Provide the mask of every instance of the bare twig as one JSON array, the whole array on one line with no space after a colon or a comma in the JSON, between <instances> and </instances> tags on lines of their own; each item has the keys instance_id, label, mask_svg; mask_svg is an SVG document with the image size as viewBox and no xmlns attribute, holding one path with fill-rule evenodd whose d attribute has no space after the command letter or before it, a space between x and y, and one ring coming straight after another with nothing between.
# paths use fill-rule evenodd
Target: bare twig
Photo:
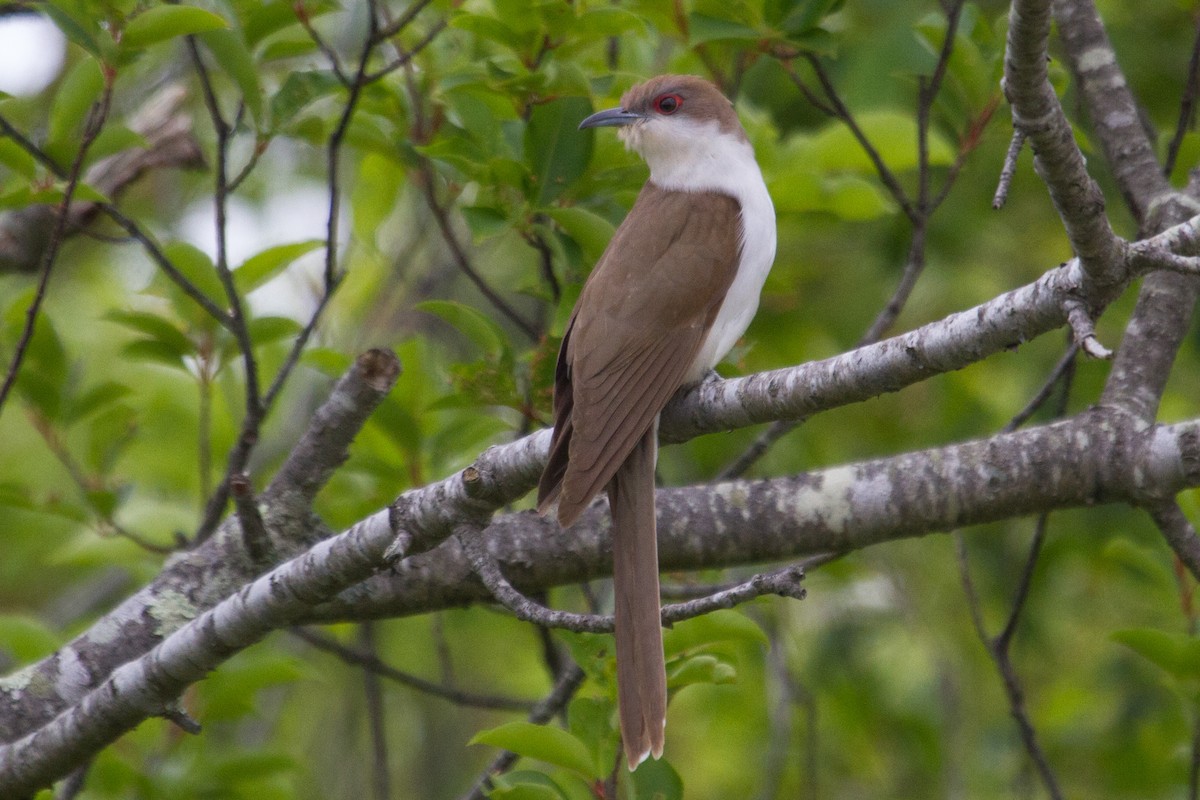
<instances>
[{"instance_id":1,"label":"bare twig","mask_svg":"<svg viewBox=\"0 0 1200 800\"><path fill-rule=\"evenodd\" d=\"M1163 167L1163 175L1169 178L1174 169L1180 148L1188 130L1193 126L1195 119L1195 105L1200 88L1200 19L1198 19L1196 33L1189 62L1185 86L1181 97L1179 114L1174 134L1168 146L1166 158Z\"/></svg>"},{"instance_id":2,"label":"bare twig","mask_svg":"<svg viewBox=\"0 0 1200 800\"><path fill-rule=\"evenodd\" d=\"M1067 321L1073 334L1074 342L1084 353L1093 358L1107 360L1113 358L1113 352L1101 343L1096 334L1093 318L1086 305L1081 299L1070 297L1064 300L1063 305L1067 315Z\"/></svg>"},{"instance_id":3,"label":"bare twig","mask_svg":"<svg viewBox=\"0 0 1200 800\"><path fill-rule=\"evenodd\" d=\"M230 484L236 513L241 531L243 547L254 562L260 564L269 564L271 548L269 536L258 508L249 476L244 473L238 473L232 477Z\"/></svg>"},{"instance_id":4,"label":"bare twig","mask_svg":"<svg viewBox=\"0 0 1200 800\"><path fill-rule=\"evenodd\" d=\"M457 537L469 559L476 574L496 600L520 619L551 628L563 628L577 632L609 633L613 631L614 621L611 615L582 614L550 609L522 594L505 578L496 560L487 551L479 526L466 524L457 529ZM802 600L806 593L803 587L804 569L798 565L790 565L773 572L756 575L744 582L701 598L664 606L661 611L663 623L668 625L720 609L727 609L768 593Z\"/></svg>"},{"instance_id":5,"label":"bare twig","mask_svg":"<svg viewBox=\"0 0 1200 800\"><path fill-rule=\"evenodd\" d=\"M109 532L132 542L148 552L165 555L175 552L175 547L158 544L120 524L109 509L102 508L93 498L93 494L97 489L104 488L101 480L87 474L49 420L39 412L31 410L28 415L33 428L37 430L50 451L64 468L77 488L82 499L97 518L104 532Z\"/></svg>"},{"instance_id":6,"label":"bare twig","mask_svg":"<svg viewBox=\"0 0 1200 800\"><path fill-rule=\"evenodd\" d=\"M1043 540L1047 515L1042 515L1039 519L1016 597L1002 633L995 637L989 636L982 618L981 603L971 580L964 538L961 533L955 533L960 575L974 627L979 638L991 656L1002 679L1011 710L1024 746L1032 761L1048 793L1053 800L1062 800L1063 796L1056 776L1040 744L1025 704L1024 691L1011 660L1009 651L1012 635L1027 597L1032 575Z\"/></svg>"},{"instance_id":7,"label":"bare twig","mask_svg":"<svg viewBox=\"0 0 1200 800\"><path fill-rule=\"evenodd\" d=\"M372 784L375 800L390 800L391 796L389 763L382 689L379 674L371 669L363 669L364 693L372 747ZM376 656L376 648L373 622L367 621L359 625L360 645L364 653L370 656Z\"/></svg>"},{"instance_id":8,"label":"bare twig","mask_svg":"<svg viewBox=\"0 0 1200 800\"><path fill-rule=\"evenodd\" d=\"M1019 156L1025 142L1025 134L1019 129L1014 129L1004 161L992 203L993 209L998 210L1006 203L1011 184L1016 171Z\"/></svg>"},{"instance_id":9,"label":"bare twig","mask_svg":"<svg viewBox=\"0 0 1200 800\"><path fill-rule=\"evenodd\" d=\"M1175 500L1171 500L1149 510L1153 521L1176 555L1196 580L1200 580L1200 539L1195 528Z\"/></svg>"},{"instance_id":10,"label":"bare twig","mask_svg":"<svg viewBox=\"0 0 1200 800\"><path fill-rule=\"evenodd\" d=\"M337 270L341 197L339 173L341 147L360 98L377 28L377 12L375 0L368 0L369 31L359 55L359 61L354 78L347 84L348 96L338 122L328 141L326 159L329 200L325 249L324 283L321 295L308 321L294 340L291 348L267 390L256 403L256 414L251 415L249 403L238 440L228 456L225 476L210 497L194 538L196 542L202 542L215 532L228 501L232 476L244 469L257 438L259 425L270 411L296 365L343 276ZM221 166L218 170L219 187L224 187ZM218 229L224 225L219 219Z\"/></svg>"},{"instance_id":11,"label":"bare twig","mask_svg":"<svg viewBox=\"0 0 1200 800\"><path fill-rule=\"evenodd\" d=\"M402 53L378 70L367 74L364 79L368 84L374 82L411 63L412 59L421 52L436 39L439 34L448 26L448 19L441 19L432 25L429 31L415 44L409 49Z\"/></svg>"},{"instance_id":12,"label":"bare twig","mask_svg":"<svg viewBox=\"0 0 1200 800\"><path fill-rule=\"evenodd\" d=\"M106 72L101 96L91 107L85 120L80 144L66 178L66 186L59 204L52 233L42 258L38 281L33 300L26 311L24 325L9 362L0 390L0 414L16 381L28 347L32 339L40 310L47 293L50 277L66 232L69 221L69 210L82 177L85 159L92 145L103 129L111 104L114 75L110 72Z\"/></svg>"},{"instance_id":13,"label":"bare twig","mask_svg":"<svg viewBox=\"0 0 1200 800\"><path fill-rule=\"evenodd\" d=\"M1073 380L1079 346L1073 340L1067 347L1064 353L1054 367L1041 388L1030 400L1009 422L1002 430L1006 432L1013 431L1022 426L1042 407L1049 398L1055 387L1061 382L1065 387L1070 385Z\"/></svg>"},{"instance_id":14,"label":"bare twig","mask_svg":"<svg viewBox=\"0 0 1200 800\"><path fill-rule=\"evenodd\" d=\"M537 326L526 319L497 292L482 276L472 263L453 226L447 209L438 198L434 185L435 172L427 159L423 159L423 170L418 182L441 233L459 270L470 280L489 303L532 341L537 341L541 335Z\"/></svg>"},{"instance_id":15,"label":"bare twig","mask_svg":"<svg viewBox=\"0 0 1200 800\"><path fill-rule=\"evenodd\" d=\"M1038 173L1048 189L1067 236L1087 275L1102 285L1117 279L1123 244L1113 231L1104 212L1104 197L1088 171L1067 119L1048 77L1048 41L1051 19L1050 0L1014 0L1010 8L1009 25L1006 45L1004 89L1012 110L1014 128L1022 132L1031 144Z\"/></svg>"},{"instance_id":16,"label":"bare twig","mask_svg":"<svg viewBox=\"0 0 1200 800\"><path fill-rule=\"evenodd\" d=\"M535 706L533 701L496 695L474 693L424 679L399 670L383 661L376 654L347 647L333 639L306 628L297 627L289 629L291 634L320 650L333 654L346 663L358 666L400 685L458 705L477 708L514 711L527 711Z\"/></svg>"}]
</instances>

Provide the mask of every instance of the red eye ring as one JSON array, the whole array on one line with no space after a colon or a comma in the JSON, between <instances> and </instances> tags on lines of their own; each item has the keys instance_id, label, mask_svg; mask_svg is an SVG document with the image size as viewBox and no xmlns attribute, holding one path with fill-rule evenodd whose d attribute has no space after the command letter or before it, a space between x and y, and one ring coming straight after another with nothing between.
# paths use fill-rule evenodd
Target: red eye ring
<instances>
[{"instance_id":1,"label":"red eye ring","mask_svg":"<svg viewBox=\"0 0 1200 800\"><path fill-rule=\"evenodd\" d=\"M659 113L665 115L670 115L675 113L682 107L683 101L682 97L677 94L671 93L659 96L653 102L654 109Z\"/></svg>"}]
</instances>

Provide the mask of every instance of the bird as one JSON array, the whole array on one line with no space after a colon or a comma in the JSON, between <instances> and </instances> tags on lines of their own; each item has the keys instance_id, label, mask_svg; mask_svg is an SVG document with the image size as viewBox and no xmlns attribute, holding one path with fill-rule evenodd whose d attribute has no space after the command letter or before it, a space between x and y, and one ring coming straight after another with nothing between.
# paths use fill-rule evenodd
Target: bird
<instances>
[{"instance_id":1,"label":"bird","mask_svg":"<svg viewBox=\"0 0 1200 800\"><path fill-rule=\"evenodd\" d=\"M618 717L627 765L631 771L649 756L660 757L664 748L667 694L662 632L654 497L659 414L677 390L704 380L744 333L758 309L759 296L776 254L776 231L773 205L752 147L731 101L710 81L691 75L660 75L628 89L618 106L589 115L578 128L616 127L627 148L640 155L650 170L648 179L583 286L563 334L554 372L553 427L548 460L538 484L537 507L542 516L554 512L562 529L574 523L602 489L607 492L611 512Z\"/></svg>"}]
</instances>

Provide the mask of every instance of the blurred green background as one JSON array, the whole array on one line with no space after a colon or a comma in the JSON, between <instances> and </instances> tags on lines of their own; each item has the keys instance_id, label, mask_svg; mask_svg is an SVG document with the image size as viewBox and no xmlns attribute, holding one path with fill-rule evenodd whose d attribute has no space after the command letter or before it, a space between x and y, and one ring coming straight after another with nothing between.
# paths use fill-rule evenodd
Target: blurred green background
<instances>
[{"instance_id":1,"label":"blurred green background","mask_svg":"<svg viewBox=\"0 0 1200 800\"><path fill-rule=\"evenodd\" d=\"M777 205L780 250L756 320L722 371L736 375L827 357L852 348L896 289L914 230L845 126L806 102L788 72L818 87L805 54L813 54L907 193L918 191L916 95L935 64L947 24L939 4L817 0L435 1L369 62L375 70L435 34L411 61L363 90L341 152L340 288L263 432L250 471L263 486L336 376L366 347L394 347L406 372L321 497L318 510L337 529L387 504L400 492L463 468L484 448L545 425L556 339L580 285L645 178L645 169L608 131L576 132L577 121L649 75L679 71L713 77L735 98ZM192 535L241 423L244 373L234 343L109 223L96 224L101 237L74 236L64 247L16 393L0 418L0 672L40 659L154 575L179 537ZM807 601L759 600L740 610L759 633L731 624L700 634L711 671L672 698L659 792L692 798L1045 797L1017 733L999 676L973 629L951 536L937 535L858 552L809 576ZM67 163L108 64L116 68L112 117L90 158L130 146L129 117L159 88L182 82L208 167L148 174L119 201L201 285L212 281L214 136L180 32L195 31L224 113L238 120L230 145L230 174L258 160L229 203L229 260L243 268L259 364L269 381L319 298L328 199L327 144L348 97L289 3L228 1L206 5L225 27L207 34L149 2L47 2L44 36L67 35L64 63L44 89L7 89L0 114ZM1040 744L1070 797L1184 798L1197 722L1196 657L1167 670L1164 652L1193 642L1192 589L1144 514L1115 506L1054 514L1012 652ZM160 719L147 722L96 758L81 798L353 798L374 796L368 707L362 671L283 632L234 658L183 698L205 733L188 737ZM928 223L925 271L892 332L910 329L1029 282L1071 255L1059 222L1025 152L1003 211L990 206L1012 126L999 89L1007 4L967 3L928 131L928 176L936 196L961 156L955 182ZM994 434L1039 390L1065 346L1058 332L924 384L813 418L776 444L748 476L785 474ZM536 699L552 686L538 632L491 609L474 608L323 631L402 670L477 692ZM384 681L382 705L391 797L446 798L462 796L496 751L471 737L524 715L467 708ZM1099 3L1122 66L1164 153L1179 112L1198 11L1194 2ZM992 634L1004 626L1035 523L1020 519L964 531L982 614ZM711 480L762 432L744 429L664 449L659 473L669 485ZM366 3L303 2L313 26L351 74L366 30ZM572 730L601 764L613 751L609 685L598 666L572 707ZM525 758L504 797L595 797L585 770ZM0 209L18 211L55 182L10 139L0 139ZM1121 235L1134 235L1060 60L1050 68ZM0 355L11 356L37 278L0 273ZM1195 335L1184 346L1161 411L1165 421L1195 416L1199 376ZM499 312L461 272L438 219L447 222L473 266L534 333ZM1080 361L1067 408L1077 412L1097 399L1108 365ZM1132 290L1099 320L1100 339L1115 348L1132 304ZM1180 184L1200 153L1200 137L1186 136L1176 170ZM141 15L145 43L111 40ZM583 610L579 590L561 589L550 602ZM628 797L649 796L651 782L625 787ZM399 18L405 6L382 3L384 19ZM591 645L555 637L578 656Z\"/></svg>"}]
</instances>

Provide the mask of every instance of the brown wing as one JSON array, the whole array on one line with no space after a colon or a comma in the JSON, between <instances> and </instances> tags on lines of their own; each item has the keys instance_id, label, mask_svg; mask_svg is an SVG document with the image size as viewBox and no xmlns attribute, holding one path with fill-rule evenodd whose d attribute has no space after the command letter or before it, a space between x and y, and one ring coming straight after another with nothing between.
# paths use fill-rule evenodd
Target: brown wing
<instances>
[{"instance_id":1,"label":"brown wing","mask_svg":"<svg viewBox=\"0 0 1200 800\"><path fill-rule=\"evenodd\" d=\"M555 424L550 458L539 485L539 510L558 500L560 523L569 526L610 479L686 376L734 277L739 256L740 207L735 199L721 194L667 191L648 182L584 287L567 328L556 367Z\"/></svg>"}]
</instances>

